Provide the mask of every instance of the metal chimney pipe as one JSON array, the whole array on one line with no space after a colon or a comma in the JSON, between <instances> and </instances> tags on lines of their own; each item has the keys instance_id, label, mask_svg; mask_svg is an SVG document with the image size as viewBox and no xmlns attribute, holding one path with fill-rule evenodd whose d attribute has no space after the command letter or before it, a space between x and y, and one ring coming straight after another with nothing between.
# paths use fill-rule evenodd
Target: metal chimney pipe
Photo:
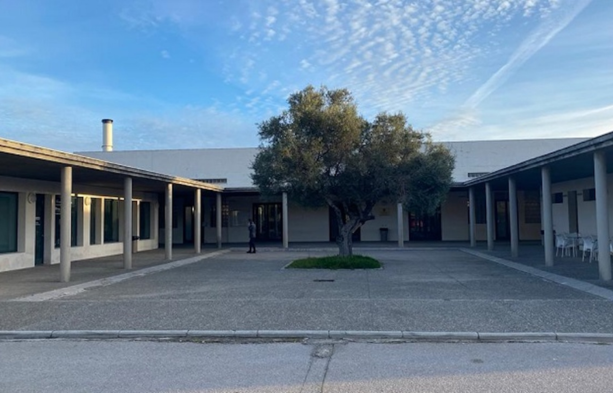
<instances>
[{"instance_id":1,"label":"metal chimney pipe","mask_svg":"<svg viewBox=\"0 0 613 393\"><path fill-rule=\"evenodd\" d=\"M113 151L113 119L102 119L103 129L103 140L102 151Z\"/></svg>"}]
</instances>

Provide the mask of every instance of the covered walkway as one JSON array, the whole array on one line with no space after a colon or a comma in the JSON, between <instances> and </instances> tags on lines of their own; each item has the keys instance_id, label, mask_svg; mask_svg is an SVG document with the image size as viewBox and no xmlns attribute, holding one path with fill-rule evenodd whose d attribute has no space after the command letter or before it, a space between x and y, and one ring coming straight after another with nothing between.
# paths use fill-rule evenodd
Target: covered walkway
<instances>
[{"instance_id":1,"label":"covered walkway","mask_svg":"<svg viewBox=\"0 0 613 393\"><path fill-rule=\"evenodd\" d=\"M60 264L41 265L30 268L0 273L0 301L11 299L64 288L87 282L111 277L126 273L124 266L123 254L78 261L73 261L71 265L71 282L61 282L57 279L60 271ZM133 254L132 272L170 262L166 258L164 248L152 250ZM176 261L197 256L205 257L207 254L218 250L216 246L204 248L200 254L195 253L193 247L175 247L173 249L173 260Z\"/></svg>"}]
</instances>

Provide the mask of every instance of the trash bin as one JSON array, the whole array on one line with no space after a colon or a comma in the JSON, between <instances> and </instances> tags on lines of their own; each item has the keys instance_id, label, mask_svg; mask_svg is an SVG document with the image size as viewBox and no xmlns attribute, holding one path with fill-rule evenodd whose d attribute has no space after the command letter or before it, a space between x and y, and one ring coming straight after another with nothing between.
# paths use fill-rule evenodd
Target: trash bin
<instances>
[{"instance_id":1,"label":"trash bin","mask_svg":"<svg viewBox=\"0 0 613 393\"><path fill-rule=\"evenodd\" d=\"M132 236L132 253L136 253L138 250L138 244L139 236Z\"/></svg>"},{"instance_id":2,"label":"trash bin","mask_svg":"<svg viewBox=\"0 0 613 393\"><path fill-rule=\"evenodd\" d=\"M387 228L380 228L380 241L383 242L387 242L388 240L388 235L389 229Z\"/></svg>"}]
</instances>

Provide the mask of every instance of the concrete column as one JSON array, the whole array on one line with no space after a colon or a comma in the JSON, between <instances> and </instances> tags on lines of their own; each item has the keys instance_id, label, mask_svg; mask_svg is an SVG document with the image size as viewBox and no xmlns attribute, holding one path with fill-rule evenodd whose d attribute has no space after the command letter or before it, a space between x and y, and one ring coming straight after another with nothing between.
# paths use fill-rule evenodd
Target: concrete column
<instances>
[{"instance_id":1,"label":"concrete column","mask_svg":"<svg viewBox=\"0 0 613 393\"><path fill-rule=\"evenodd\" d=\"M216 196L216 225L217 243L217 247L220 248L222 247L222 196L219 192Z\"/></svg>"},{"instance_id":2,"label":"concrete column","mask_svg":"<svg viewBox=\"0 0 613 393\"><path fill-rule=\"evenodd\" d=\"M288 250L289 244L288 221L288 202L287 193L283 191L282 196L282 215L283 237L283 248Z\"/></svg>"},{"instance_id":3,"label":"concrete column","mask_svg":"<svg viewBox=\"0 0 613 393\"><path fill-rule=\"evenodd\" d=\"M194 195L194 245L195 253L197 254L201 253L201 215L202 217L201 210L201 190L196 188Z\"/></svg>"},{"instance_id":4,"label":"concrete column","mask_svg":"<svg viewBox=\"0 0 613 393\"><path fill-rule=\"evenodd\" d=\"M474 192L474 187L470 187L469 190L469 229L470 247L476 247L476 202Z\"/></svg>"},{"instance_id":5,"label":"concrete column","mask_svg":"<svg viewBox=\"0 0 613 393\"><path fill-rule=\"evenodd\" d=\"M61 171L61 188L60 233L60 264L61 282L70 282L71 266L71 211L72 195L72 167L63 167Z\"/></svg>"},{"instance_id":6,"label":"concrete column","mask_svg":"<svg viewBox=\"0 0 613 393\"><path fill-rule=\"evenodd\" d=\"M594 165L596 217L598 244L598 258L600 278L605 281L610 281L612 278L610 250L610 245L608 220L607 187L606 160L604 151L598 151L594 153Z\"/></svg>"},{"instance_id":7,"label":"concrete column","mask_svg":"<svg viewBox=\"0 0 613 393\"><path fill-rule=\"evenodd\" d=\"M486 215L487 237L487 247L489 251L493 250L494 246L494 228L495 230L494 221L494 214L493 197L491 187L491 185L488 181L485 185L486 193Z\"/></svg>"},{"instance_id":8,"label":"concrete column","mask_svg":"<svg viewBox=\"0 0 613 393\"><path fill-rule=\"evenodd\" d=\"M553 228L552 207L551 184L550 167L541 167L542 185L542 198L543 204L542 208L543 214L544 248L545 254L545 262L546 266L554 266L554 243Z\"/></svg>"},{"instance_id":9,"label":"concrete column","mask_svg":"<svg viewBox=\"0 0 613 393\"><path fill-rule=\"evenodd\" d=\"M132 220L133 216L132 209L132 180L129 176L124 179L124 220L123 243L123 249L124 269L132 269Z\"/></svg>"},{"instance_id":10,"label":"concrete column","mask_svg":"<svg viewBox=\"0 0 613 393\"><path fill-rule=\"evenodd\" d=\"M398 203L397 206L397 216L398 238L398 247L404 247L404 230L403 207L402 203Z\"/></svg>"},{"instance_id":11,"label":"concrete column","mask_svg":"<svg viewBox=\"0 0 613 393\"><path fill-rule=\"evenodd\" d=\"M165 256L167 260L172 260L172 241L173 224L172 226L173 218L173 187L172 183L168 183L166 188L165 219Z\"/></svg>"},{"instance_id":12,"label":"concrete column","mask_svg":"<svg viewBox=\"0 0 613 393\"><path fill-rule=\"evenodd\" d=\"M518 257L518 215L517 196L516 183L514 178L509 177L508 182L509 204L510 229L511 251L512 257Z\"/></svg>"}]
</instances>

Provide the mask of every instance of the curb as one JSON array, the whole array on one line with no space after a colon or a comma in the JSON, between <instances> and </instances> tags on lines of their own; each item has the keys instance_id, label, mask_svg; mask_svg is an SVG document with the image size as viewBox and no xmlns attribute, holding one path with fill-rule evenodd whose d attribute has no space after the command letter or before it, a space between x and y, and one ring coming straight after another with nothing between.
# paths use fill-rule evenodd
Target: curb
<instances>
[{"instance_id":1,"label":"curb","mask_svg":"<svg viewBox=\"0 0 613 393\"><path fill-rule=\"evenodd\" d=\"M391 340L409 342L473 342L477 343L508 342L563 342L613 344L613 334L603 333L567 333L545 332L427 332L405 331L363 331L341 330L69 330L25 331L0 331L0 341L15 340L68 339L94 339L98 340L117 339L177 339L182 338L215 339L320 339L363 340Z\"/></svg>"}]
</instances>

